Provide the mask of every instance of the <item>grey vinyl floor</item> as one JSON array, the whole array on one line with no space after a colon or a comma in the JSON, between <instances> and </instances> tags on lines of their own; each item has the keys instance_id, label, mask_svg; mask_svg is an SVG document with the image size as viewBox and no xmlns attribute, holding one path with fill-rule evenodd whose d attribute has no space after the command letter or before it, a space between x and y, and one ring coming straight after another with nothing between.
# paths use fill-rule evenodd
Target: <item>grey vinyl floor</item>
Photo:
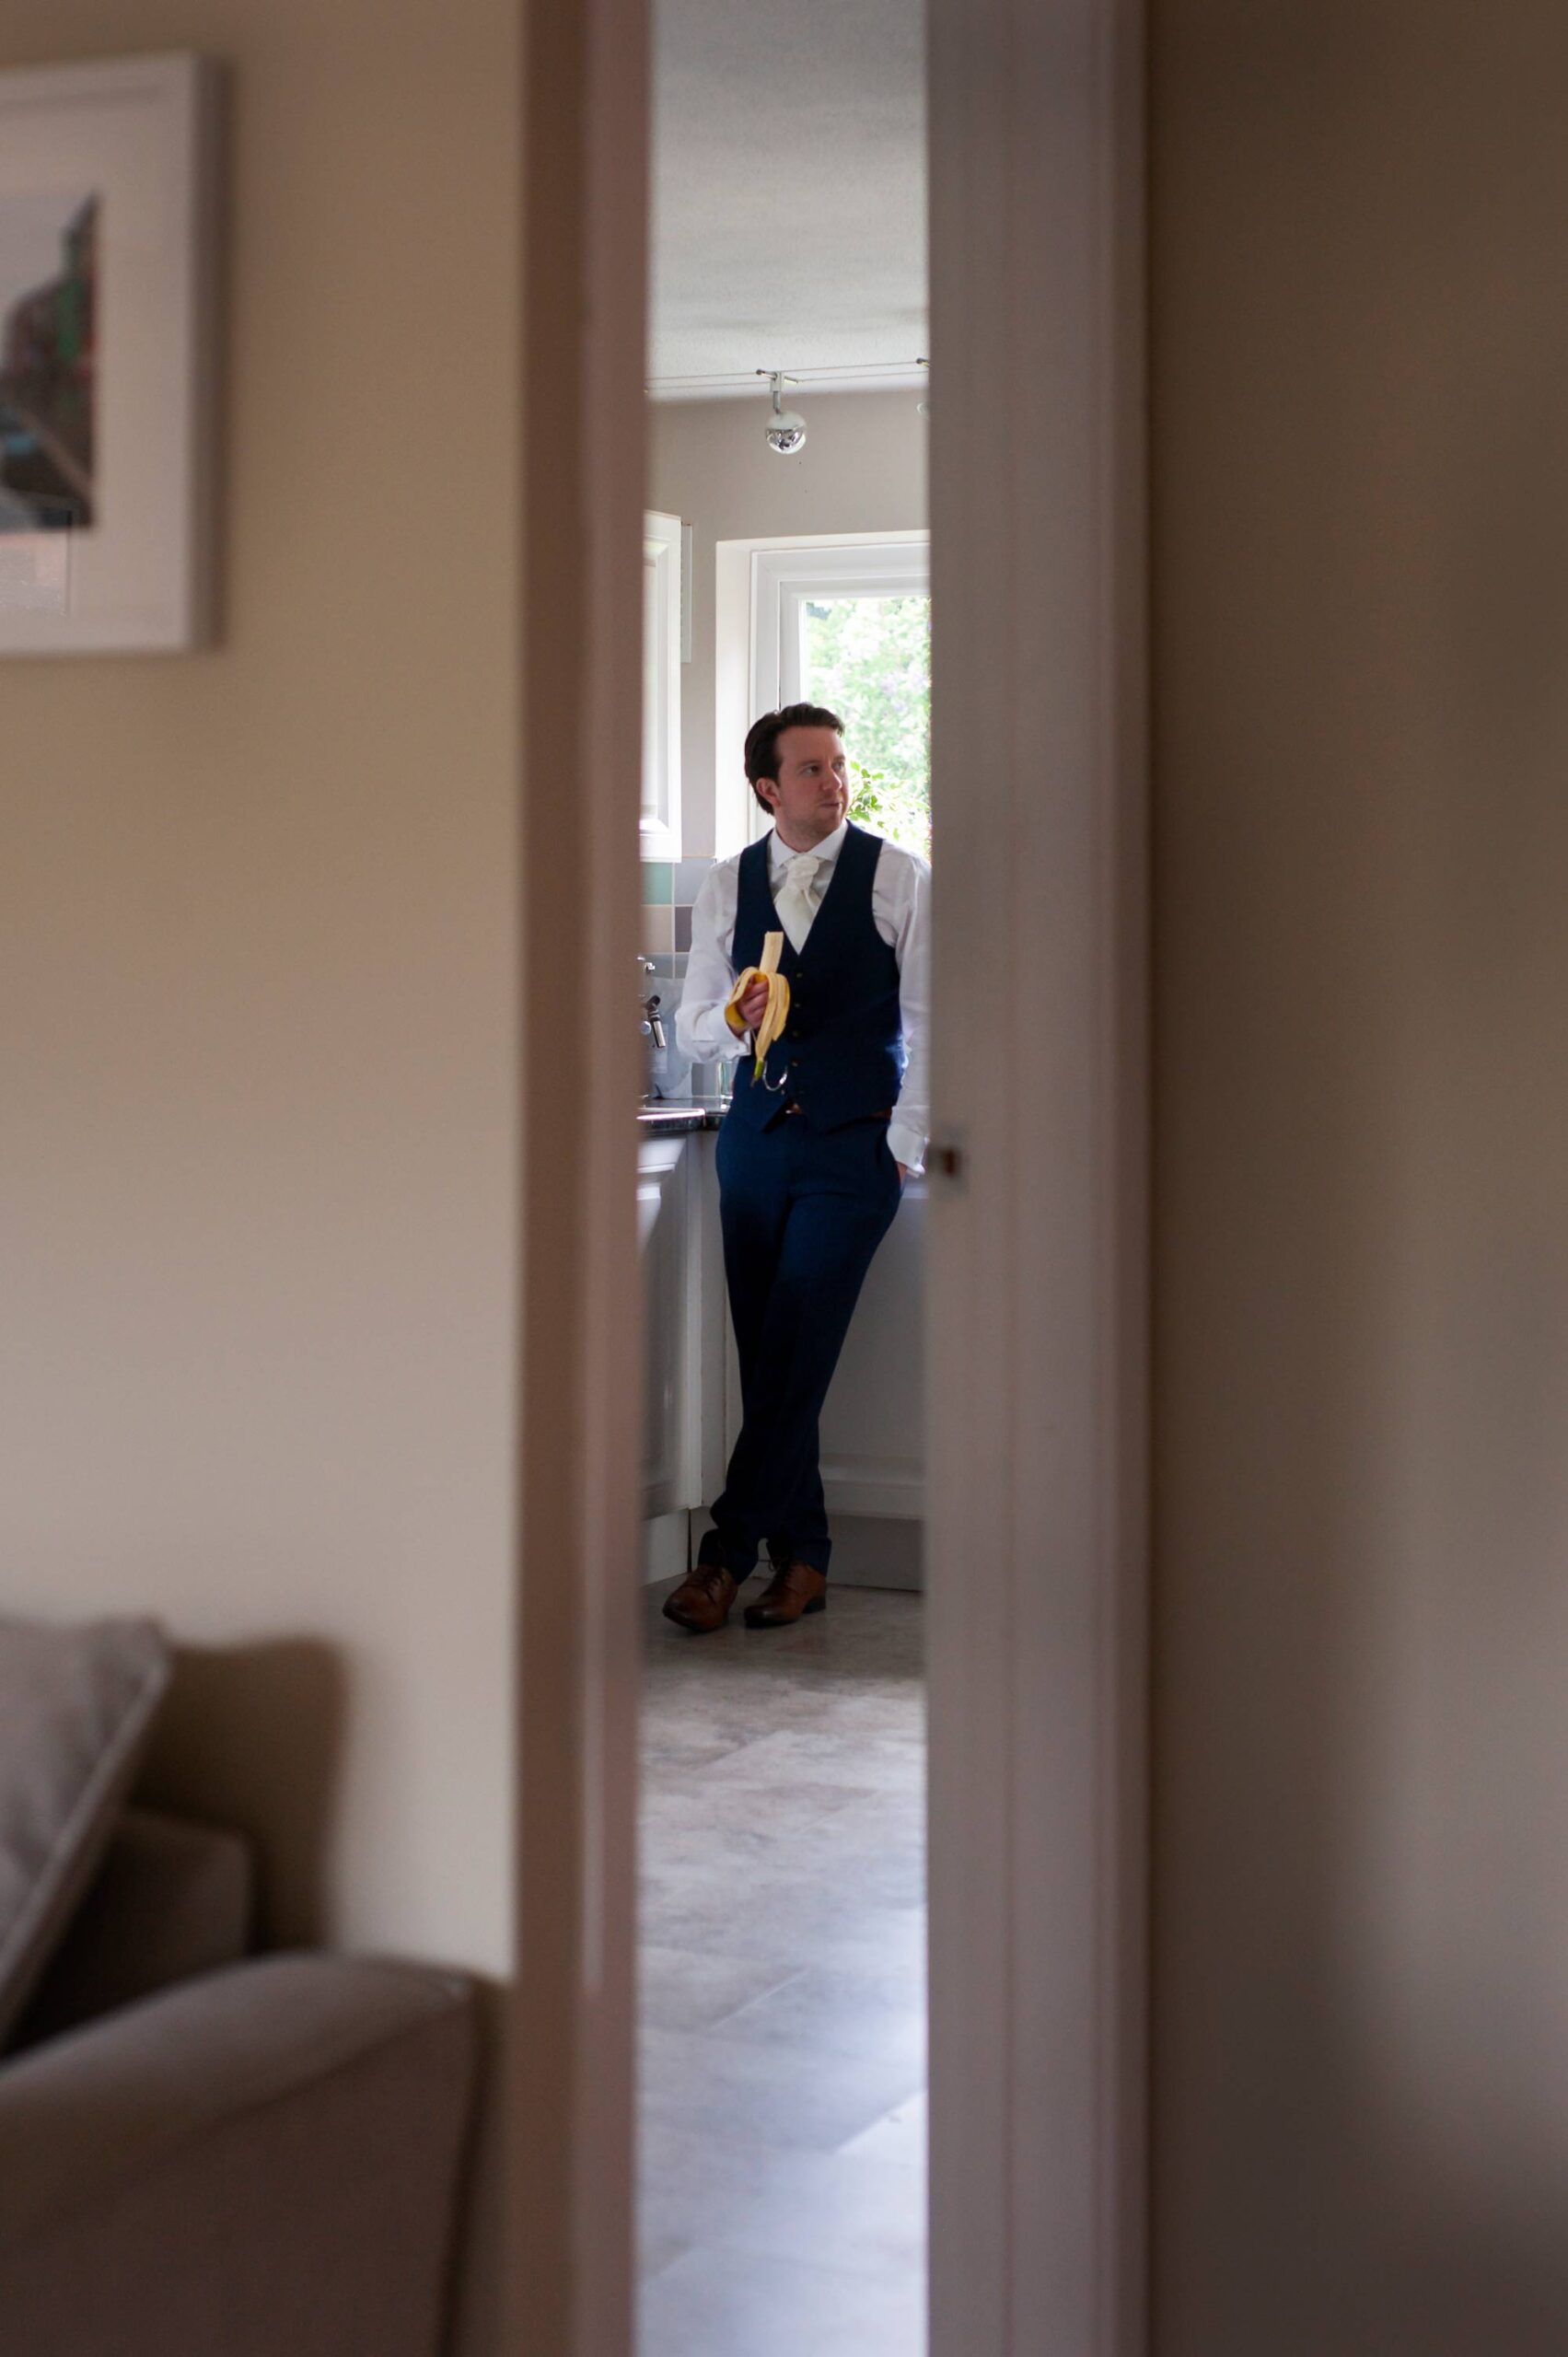
<instances>
[{"instance_id":1,"label":"grey vinyl floor","mask_svg":"<svg viewBox=\"0 0 1568 2357\"><path fill-rule=\"evenodd\" d=\"M827 1611L782 1632L748 1632L738 1616L717 1636L691 1639L658 1616L668 1585L650 1588L645 1661L639 2164L642 2250L638 2357L923 2357L925 2257L924 1741L921 1599L864 1588L835 1591Z\"/></svg>"}]
</instances>

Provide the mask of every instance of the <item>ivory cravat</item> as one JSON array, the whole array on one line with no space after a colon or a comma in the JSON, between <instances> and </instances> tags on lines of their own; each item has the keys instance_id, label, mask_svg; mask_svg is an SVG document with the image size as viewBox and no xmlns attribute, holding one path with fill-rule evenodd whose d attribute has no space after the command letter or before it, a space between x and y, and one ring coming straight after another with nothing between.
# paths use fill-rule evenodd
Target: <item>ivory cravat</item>
<instances>
[{"instance_id":1,"label":"ivory cravat","mask_svg":"<svg viewBox=\"0 0 1568 2357\"><path fill-rule=\"evenodd\" d=\"M778 915L792 946L798 955L804 946L818 907L817 877L820 861L815 850L792 856L781 884L774 888L773 898Z\"/></svg>"}]
</instances>

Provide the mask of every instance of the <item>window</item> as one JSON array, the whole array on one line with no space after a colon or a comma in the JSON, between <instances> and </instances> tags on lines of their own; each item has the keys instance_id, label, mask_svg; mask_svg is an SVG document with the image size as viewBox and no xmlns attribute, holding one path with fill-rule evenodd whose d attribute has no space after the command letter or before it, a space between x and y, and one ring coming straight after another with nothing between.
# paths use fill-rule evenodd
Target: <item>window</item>
<instances>
[{"instance_id":1,"label":"window","mask_svg":"<svg viewBox=\"0 0 1568 2357\"><path fill-rule=\"evenodd\" d=\"M718 545L719 768L722 793L746 726L756 714L796 701L819 702L842 714L854 783L852 816L891 841L930 855L930 613L928 535L915 532ZM748 791L720 807L721 834L733 849L764 830L767 819Z\"/></svg>"},{"instance_id":2,"label":"window","mask_svg":"<svg viewBox=\"0 0 1568 2357\"><path fill-rule=\"evenodd\" d=\"M930 850L930 594L889 595L841 592L800 600L797 686L800 699L827 706L843 717L854 790L850 815L888 839L928 858Z\"/></svg>"}]
</instances>

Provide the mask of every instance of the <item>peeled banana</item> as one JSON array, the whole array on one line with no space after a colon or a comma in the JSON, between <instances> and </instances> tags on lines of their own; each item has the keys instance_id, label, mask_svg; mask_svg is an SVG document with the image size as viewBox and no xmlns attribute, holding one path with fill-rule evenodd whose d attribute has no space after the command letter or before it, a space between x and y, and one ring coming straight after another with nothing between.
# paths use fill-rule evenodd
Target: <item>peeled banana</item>
<instances>
[{"instance_id":1,"label":"peeled banana","mask_svg":"<svg viewBox=\"0 0 1568 2357\"><path fill-rule=\"evenodd\" d=\"M769 1003L754 1036L754 1080L762 1079L766 1056L773 1041L782 1035L788 1017L791 993L787 979L777 970L784 942L784 933L776 930L765 935L760 966L748 968L738 980L726 1003L726 1014L737 1009L753 984L761 979L769 984Z\"/></svg>"}]
</instances>

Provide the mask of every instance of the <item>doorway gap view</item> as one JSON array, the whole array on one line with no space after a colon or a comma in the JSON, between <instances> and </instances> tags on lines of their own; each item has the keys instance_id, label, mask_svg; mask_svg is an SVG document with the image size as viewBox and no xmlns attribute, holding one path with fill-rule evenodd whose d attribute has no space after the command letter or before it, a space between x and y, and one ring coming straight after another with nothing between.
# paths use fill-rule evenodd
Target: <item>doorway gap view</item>
<instances>
[{"instance_id":1,"label":"doorway gap view","mask_svg":"<svg viewBox=\"0 0 1568 2357\"><path fill-rule=\"evenodd\" d=\"M830 105L831 174L803 174L797 112L779 106L776 26L762 10L656 0L642 789L643 931L637 977L645 1059L637 1188L647 1310L640 1923L638 2357L919 2357L925 2346L925 1825L923 1332L931 825L923 23L918 8L807 4L791 25Z\"/></svg>"}]
</instances>

